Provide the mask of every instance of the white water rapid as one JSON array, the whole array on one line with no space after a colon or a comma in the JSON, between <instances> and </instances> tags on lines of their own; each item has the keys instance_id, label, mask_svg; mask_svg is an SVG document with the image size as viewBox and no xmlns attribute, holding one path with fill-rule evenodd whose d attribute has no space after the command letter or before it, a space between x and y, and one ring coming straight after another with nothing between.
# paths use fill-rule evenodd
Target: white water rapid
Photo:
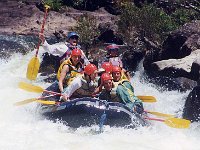
<instances>
[{"instance_id":1,"label":"white water rapid","mask_svg":"<svg viewBox=\"0 0 200 150\"><path fill-rule=\"evenodd\" d=\"M200 124L196 123L192 123L189 129L177 129L167 126L164 122L150 121L152 125L148 127L141 127L137 129L110 128L109 126L104 126L104 132L100 134L97 134L98 126L86 127L82 127L74 130L60 123L53 123L52 121L46 120L36 113L36 104L32 103L21 106L14 106L13 103L26 99L39 97L40 94L33 93L24 91L18 88L18 83L21 81L29 82L26 78L26 72L27 64L34 55L36 51L32 51L26 55L18 54L13 54L9 60L0 60L0 103L1 101L0 109L0 149L3 150L200 150L199 142L200 136ZM155 85L149 83L145 83L145 81L141 80L140 71L138 71L132 79L135 89L135 95L151 95L156 97L157 101L156 103L144 103L145 110L154 111L171 114L176 114L177 118L181 116L185 99L190 91L183 93L176 91L166 91L160 92ZM40 77L38 77L34 84L46 88L51 84L40 81ZM40 49L39 54L43 53ZM155 118L159 117L153 116Z\"/></svg>"}]
</instances>

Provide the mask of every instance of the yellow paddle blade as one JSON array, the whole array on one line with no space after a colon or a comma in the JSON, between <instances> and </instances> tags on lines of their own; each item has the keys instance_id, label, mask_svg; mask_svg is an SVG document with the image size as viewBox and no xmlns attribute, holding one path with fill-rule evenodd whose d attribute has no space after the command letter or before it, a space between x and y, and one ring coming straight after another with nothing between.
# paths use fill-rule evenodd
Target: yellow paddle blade
<instances>
[{"instance_id":1,"label":"yellow paddle blade","mask_svg":"<svg viewBox=\"0 0 200 150\"><path fill-rule=\"evenodd\" d=\"M30 98L32 99L28 99L18 102L14 103L15 106L19 106L27 104L33 102L37 100L36 98Z\"/></svg>"},{"instance_id":2,"label":"yellow paddle blade","mask_svg":"<svg viewBox=\"0 0 200 150\"><path fill-rule=\"evenodd\" d=\"M148 113L158 116L162 117L166 117L170 118L174 117L174 115L168 114L166 114L158 112L147 111L147 113Z\"/></svg>"},{"instance_id":3,"label":"yellow paddle blade","mask_svg":"<svg viewBox=\"0 0 200 150\"><path fill-rule=\"evenodd\" d=\"M36 100L36 102L47 105L53 105L57 103L55 101L43 100Z\"/></svg>"},{"instance_id":4,"label":"yellow paddle blade","mask_svg":"<svg viewBox=\"0 0 200 150\"><path fill-rule=\"evenodd\" d=\"M155 97L151 96L136 96L141 100L143 101L141 102L151 102L149 103L156 102L157 101Z\"/></svg>"},{"instance_id":5,"label":"yellow paddle blade","mask_svg":"<svg viewBox=\"0 0 200 150\"><path fill-rule=\"evenodd\" d=\"M37 77L37 76L39 69L40 65L39 60L37 57L33 57L30 61L28 65L27 71L26 75L27 79L31 80L35 80Z\"/></svg>"},{"instance_id":6,"label":"yellow paddle blade","mask_svg":"<svg viewBox=\"0 0 200 150\"><path fill-rule=\"evenodd\" d=\"M177 118L169 118L165 120L164 123L169 126L175 128L189 128L189 127L191 123L189 120Z\"/></svg>"},{"instance_id":7,"label":"yellow paddle blade","mask_svg":"<svg viewBox=\"0 0 200 150\"><path fill-rule=\"evenodd\" d=\"M44 5L45 9L49 10L47 9L50 9L50 6L46 4L45 3L45 7Z\"/></svg>"},{"instance_id":8,"label":"yellow paddle blade","mask_svg":"<svg viewBox=\"0 0 200 150\"><path fill-rule=\"evenodd\" d=\"M44 89L38 86L37 86L23 82L20 82L18 86L20 88L27 91L32 92L40 93L44 91Z\"/></svg>"}]
</instances>

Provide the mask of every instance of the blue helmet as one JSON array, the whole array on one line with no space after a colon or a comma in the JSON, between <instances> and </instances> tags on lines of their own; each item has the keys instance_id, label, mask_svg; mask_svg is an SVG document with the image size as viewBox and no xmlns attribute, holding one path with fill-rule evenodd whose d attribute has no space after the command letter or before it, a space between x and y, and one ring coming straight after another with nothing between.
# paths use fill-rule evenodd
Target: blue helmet
<instances>
[{"instance_id":1,"label":"blue helmet","mask_svg":"<svg viewBox=\"0 0 200 150\"><path fill-rule=\"evenodd\" d=\"M69 39L73 36L77 36L75 37L79 38L79 35L75 32L69 32L67 36L68 40Z\"/></svg>"}]
</instances>

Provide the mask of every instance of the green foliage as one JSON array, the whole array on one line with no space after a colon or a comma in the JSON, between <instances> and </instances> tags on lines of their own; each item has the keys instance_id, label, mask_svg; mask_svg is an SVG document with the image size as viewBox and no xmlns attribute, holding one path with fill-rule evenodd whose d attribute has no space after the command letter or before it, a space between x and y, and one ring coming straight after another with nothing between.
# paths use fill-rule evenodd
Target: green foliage
<instances>
[{"instance_id":1,"label":"green foliage","mask_svg":"<svg viewBox=\"0 0 200 150\"><path fill-rule=\"evenodd\" d=\"M100 34L100 31L98 30L97 23L95 18L87 15L88 14L83 14L78 20L77 24L72 30L77 32L80 36L80 42L88 44L91 44L91 41L92 39Z\"/></svg>"},{"instance_id":2,"label":"green foliage","mask_svg":"<svg viewBox=\"0 0 200 150\"><path fill-rule=\"evenodd\" d=\"M60 10L60 9L62 5L62 0L44 0L44 4L48 5L48 7L49 5L51 9L56 11Z\"/></svg>"},{"instance_id":3,"label":"green foliage","mask_svg":"<svg viewBox=\"0 0 200 150\"><path fill-rule=\"evenodd\" d=\"M173 30L177 27L175 23L170 16L168 16L165 12L160 9L158 9L152 5L146 5L145 4L143 8L138 8L133 5L129 3L127 3L124 8L122 14L118 23L120 33L122 34L126 42L133 44L134 40L138 33L140 34L144 32L145 36L153 40L160 41L164 40L166 33Z\"/></svg>"},{"instance_id":4,"label":"green foliage","mask_svg":"<svg viewBox=\"0 0 200 150\"><path fill-rule=\"evenodd\" d=\"M179 9L178 9L171 15L176 23L179 25L182 25L186 23L191 21L192 20L196 20L200 19L200 17L199 13L193 10L185 9L181 8Z\"/></svg>"}]
</instances>

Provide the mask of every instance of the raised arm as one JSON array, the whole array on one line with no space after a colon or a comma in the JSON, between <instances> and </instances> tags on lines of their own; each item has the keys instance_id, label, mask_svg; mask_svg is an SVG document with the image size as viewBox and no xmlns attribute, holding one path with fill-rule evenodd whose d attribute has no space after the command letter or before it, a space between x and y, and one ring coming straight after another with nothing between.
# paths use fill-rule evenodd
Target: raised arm
<instances>
[{"instance_id":1,"label":"raised arm","mask_svg":"<svg viewBox=\"0 0 200 150\"><path fill-rule=\"evenodd\" d=\"M53 44L52 45L48 44L49 43L45 40L42 46L43 46L43 47L45 51L50 53L54 55L61 56L63 55L68 47L63 43Z\"/></svg>"}]
</instances>

